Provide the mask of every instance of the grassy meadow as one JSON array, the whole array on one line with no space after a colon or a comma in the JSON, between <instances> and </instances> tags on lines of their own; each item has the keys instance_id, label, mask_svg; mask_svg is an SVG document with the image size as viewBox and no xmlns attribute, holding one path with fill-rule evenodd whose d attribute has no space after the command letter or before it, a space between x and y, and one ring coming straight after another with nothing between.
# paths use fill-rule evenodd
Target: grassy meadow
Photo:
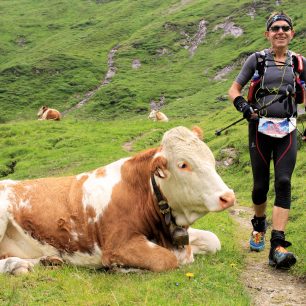
<instances>
[{"instance_id":1,"label":"grassy meadow","mask_svg":"<svg viewBox=\"0 0 306 306\"><path fill-rule=\"evenodd\" d=\"M242 121L217 137L214 131L236 121L240 116L227 99L227 91L247 54L267 47L263 34L265 21L270 11L283 9L293 17L296 33L290 49L306 55L305 38L306 24L303 4L299 0L285 1L279 6L270 1L196 0L192 1L162 0L141 1L137 0L39 0L1 0L0 8L0 179L20 179L72 175L99 167L115 160L158 145L165 131L177 125L192 126L197 125L203 128L205 140L212 150L217 160L222 161L224 157L223 149L234 148L237 153L233 164L228 167L218 166L218 171L229 186L235 190L239 205L251 206L252 175L247 147L247 124ZM0 275L0 305L225 305L250 305L250 299L240 279L245 264L240 239L248 240L249 232L243 232L227 212L209 214L196 222L195 227L207 229L217 234L222 244L222 251L213 256L198 256L193 264L168 273L121 274L65 266L59 269L38 268L31 274L19 277ZM305 277L305 185L306 165L305 144L300 143L296 168L292 180L292 206L286 238L293 243L291 250L298 256L298 263L289 273ZM114 56L115 74L110 83L100 88L83 107L67 113L61 122L36 121L36 112L42 104L64 112L82 100L88 92L96 89L103 80L108 70L108 53L115 47L119 47ZM166 104L163 110L171 120L167 123L154 123L147 119L150 100L159 98L162 93L166 96ZM202 19L207 22L207 34L192 57L188 49ZM215 27L228 20L243 29L244 34L236 38ZM268 215L269 219L274 198L272 172ZM220 79L214 79L224 67L231 67L230 72ZM306 124L306 115L301 115L298 121L299 130ZM137 70L131 66L135 58L142 64ZM133 144L130 152L123 146L128 142ZM190 279L185 275L188 271L195 275ZM255 8L255 19L248 14Z\"/></svg>"}]
</instances>

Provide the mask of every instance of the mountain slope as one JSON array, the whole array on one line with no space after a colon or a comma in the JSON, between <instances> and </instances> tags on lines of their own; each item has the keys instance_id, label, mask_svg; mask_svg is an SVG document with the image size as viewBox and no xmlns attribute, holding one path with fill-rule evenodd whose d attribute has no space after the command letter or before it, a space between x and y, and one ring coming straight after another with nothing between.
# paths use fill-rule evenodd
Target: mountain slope
<instances>
[{"instance_id":1,"label":"mountain slope","mask_svg":"<svg viewBox=\"0 0 306 306\"><path fill-rule=\"evenodd\" d=\"M130 1L126 0L116 1L2 1L0 5L2 42L0 49L0 121L22 118L34 118L39 106L46 104L64 111L77 104L87 92L94 90L104 79L108 70L108 53L115 47L119 48L114 57L115 74L110 83L97 91L77 117L116 118L121 116L123 109L126 114L147 113L150 99L157 99L163 92L171 115L179 117L187 104L191 114L203 115L209 110L222 108L225 103L217 103L226 93L234 76L233 72L225 75L225 80L213 80L219 71L228 67L236 73L246 55L267 45L262 34L267 12L277 9L284 9L293 16L296 24L297 34L292 46L296 51L305 54L305 46L301 43L305 36L305 23L302 12L302 5L300 1L286 2L279 7L268 1L169 1ZM238 38L226 31L231 26L243 32ZM205 24L205 32L200 40L196 41L201 22ZM131 66L135 59L140 63L140 67L136 69Z\"/></svg>"}]
</instances>

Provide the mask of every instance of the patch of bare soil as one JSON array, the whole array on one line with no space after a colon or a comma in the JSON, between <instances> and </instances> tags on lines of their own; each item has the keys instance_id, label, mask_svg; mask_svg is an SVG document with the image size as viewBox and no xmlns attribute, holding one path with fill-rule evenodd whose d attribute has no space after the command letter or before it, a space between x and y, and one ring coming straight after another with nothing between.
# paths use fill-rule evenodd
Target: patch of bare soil
<instances>
[{"instance_id":1,"label":"patch of bare soil","mask_svg":"<svg viewBox=\"0 0 306 306\"><path fill-rule=\"evenodd\" d=\"M190 43L188 50L191 56L193 56L194 55L196 50L200 44L201 44L204 39L206 35L207 29L206 24L207 26L207 22L205 20L201 20L199 23L198 30L196 34L192 39Z\"/></svg>"},{"instance_id":2,"label":"patch of bare soil","mask_svg":"<svg viewBox=\"0 0 306 306\"><path fill-rule=\"evenodd\" d=\"M181 30L180 33L184 38L185 39L181 42L181 46L189 51L190 56L192 57L195 53L199 45L204 41L207 31L207 26L208 22L203 19L199 21L197 32L193 35L192 36L184 30ZM170 23L166 23L164 27L171 30L177 30L176 25L174 25Z\"/></svg>"},{"instance_id":3,"label":"patch of bare soil","mask_svg":"<svg viewBox=\"0 0 306 306\"><path fill-rule=\"evenodd\" d=\"M223 29L224 31L223 37L229 35L233 35L231 36L237 37L241 36L243 34L243 30L240 27L236 26L235 25L235 24L228 19L224 22L224 23L216 25L216 26L214 29L214 30Z\"/></svg>"},{"instance_id":4,"label":"patch of bare soil","mask_svg":"<svg viewBox=\"0 0 306 306\"><path fill-rule=\"evenodd\" d=\"M126 142L122 145L122 148L126 151L130 152L133 151L133 145L136 140L137 139L133 139L133 140Z\"/></svg>"},{"instance_id":5,"label":"patch of bare soil","mask_svg":"<svg viewBox=\"0 0 306 306\"><path fill-rule=\"evenodd\" d=\"M226 80L226 78L225 78L235 67L234 65L230 65L228 66L227 66L218 71L215 77L214 78L215 81Z\"/></svg>"},{"instance_id":6,"label":"patch of bare soil","mask_svg":"<svg viewBox=\"0 0 306 306\"><path fill-rule=\"evenodd\" d=\"M220 150L221 156L221 158L220 159L216 159L216 166L219 167L227 167L231 165L237 160L238 156L237 150L236 149L232 147L227 147L229 148L224 148Z\"/></svg>"},{"instance_id":7,"label":"patch of bare soil","mask_svg":"<svg viewBox=\"0 0 306 306\"><path fill-rule=\"evenodd\" d=\"M246 257L246 266L242 275L242 279L252 299L252 305L257 306L280 305L280 306L299 305L306 305L306 279L296 277L286 270L280 270L273 268L268 265L269 241L266 241L267 245L266 249L262 252L250 252L248 244L248 236L245 241L241 241L242 247ZM253 212L251 208L239 206L231 210L231 215L239 224L242 230L251 233L252 227L250 221L253 215ZM266 237L270 237L269 230Z\"/></svg>"},{"instance_id":8,"label":"patch of bare soil","mask_svg":"<svg viewBox=\"0 0 306 306\"><path fill-rule=\"evenodd\" d=\"M139 69L141 67L141 63L139 59L134 59L132 62L132 68L135 69Z\"/></svg>"},{"instance_id":9,"label":"patch of bare soil","mask_svg":"<svg viewBox=\"0 0 306 306\"><path fill-rule=\"evenodd\" d=\"M244 56L240 58L239 58L236 60L231 64L225 67L218 71L217 72L216 76L213 79L213 80L218 81L222 81L227 80L226 78L228 74L234 70L237 66L240 67L243 65L247 57L248 56Z\"/></svg>"}]
</instances>

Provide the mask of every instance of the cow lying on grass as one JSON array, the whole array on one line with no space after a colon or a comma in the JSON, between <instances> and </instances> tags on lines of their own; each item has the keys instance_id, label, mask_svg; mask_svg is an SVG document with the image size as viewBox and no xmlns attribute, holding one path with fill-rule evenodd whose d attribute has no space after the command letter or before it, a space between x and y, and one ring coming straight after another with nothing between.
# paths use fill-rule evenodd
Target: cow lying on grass
<instances>
[{"instance_id":1,"label":"cow lying on grass","mask_svg":"<svg viewBox=\"0 0 306 306\"><path fill-rule=\"evenodd\" d=\"M152 109L154 110L151 110L150 115L149 113L148 119L150 119L154 121L167 122L169 121L168 117L163 113L160 111L156 110Z\"/></svg>"},{"instance_id":2,"label":"cow lying on grass","mask_svg":"<svg viewBox=\"0 0 306 306\"><path fill-rule=\"evenodd\" d=\"M47 106L42 106L39 110L37 114L38 118L38 120L54 120L59 121L61 119L61 115L60 112L55 109L48 108Z\"/></svg>"},{"instance_id":3,"label":"cow lying on grass","mask_svg":"<svg viewBox=\"0 0 306 306\"><path fill-rule=\"evenodd\" d=\"M176 268L180 265L193 262L193 255L197 253L214 253L220 249L220 241L213 233L188 227L199 218L211 211L221 211L233 205L235 201L235 195L225 184L215 170L215 160L212 153L205 143L198 138L202 131L198 128L193 131L183 127L176 127L165 133L160 147L141 152L132 157L125 158L90 172L68 177L48 178L20 181L5 180L0 183L0 258L0 272L4 273L19 274L29 272L35 264L55 261L96 268L128 267L146 269L153 271L164 271Z\"/></svg>"}]
</instances>

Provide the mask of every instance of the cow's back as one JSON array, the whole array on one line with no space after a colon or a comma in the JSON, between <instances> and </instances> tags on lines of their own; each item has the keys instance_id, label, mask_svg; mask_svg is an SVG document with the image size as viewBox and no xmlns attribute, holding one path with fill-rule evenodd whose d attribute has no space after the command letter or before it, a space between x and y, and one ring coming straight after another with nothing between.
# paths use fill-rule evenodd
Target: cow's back
<instances>
[{"instance_id":1,"label":"cow's back","mask_svg":"<svg viewBox=\"0 0 306 306\"><path fill-rule=\"evenodd\" d=\"M159 111L156 113L156 117L157 121L166 122L170 121L169 120L167 116L163 113Z\"/></svg>"},{"instance_id":2,"label":"cow's back","mask_svg":"<svg viewBox=\"0 0 306 306\"><path fill-rule=\"evenodd\" d=\"M45 119L48 120L57 120L57 121L61 119L61 115L60 112L54 109L49 109L45 112L44 116L45 114Z\"/></svg>"},{"instance_id":3,"label":"cow's back","mask_svg":"<svg viewBox=\"0 0 306 306\"><path fill-rule=\"evenodd\" d=\"M72 255L77 252L90 257L94 253L101 254L101 242L97 234L101 230L100 222L105 209L110 203L113 188L121 179L121 166L128 159L122 159L90 172L80 174L76 176L53 178L46 178L13 182L0 182L0 215L7 215L7 218L0 218L0 258L8 253L12 256L19 256L23 258L32 257L39 251L43 252L50 245L58 253ZM32 254L21 254L20 246L24 244L24 240L32 240L27 242L33 245ZM1 232L5 236L6 226L10 231L10 235L14 237L9 244L7 236L2 239ZM73 261L78 264L83 263L79 261ZM98 258L93 260L97 262Z\"/></svg>"},{"instance_id":4,"label":"cow's back","mask_svg":"<svg viewBox=\"0 0 306 306\"><path fill-rule=\"evenodd\" d=\"M82 205L83 191L82 185L87 178L84 174L79 180L75 177L49 178L25 181L19 182L10 186L8 196L9 204L7 208L9 218L9 225L13 224L16 231L15 236L22 231L42 244L47 244L62 252L72 253L78 251L89 251L93 249L94 245L94 226L90 221L95 215L94 210L89 206L85 208ZM12 227L10 232L14 233ZM5 238L2 243L6 243Z\"/></svg>"}]
</instances>

